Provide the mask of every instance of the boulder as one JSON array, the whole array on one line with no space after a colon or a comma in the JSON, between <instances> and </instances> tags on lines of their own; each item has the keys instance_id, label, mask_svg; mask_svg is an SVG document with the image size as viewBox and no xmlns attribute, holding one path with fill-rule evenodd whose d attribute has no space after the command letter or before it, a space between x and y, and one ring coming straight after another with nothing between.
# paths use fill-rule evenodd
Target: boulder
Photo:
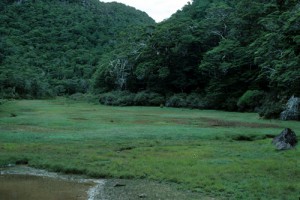
<instances>
[{"instance_id":1,"label":"boulder","mask_svg":"<svg viewBox=\"0 0 300 200\"><path fill-rule=\"evenodd\" d=\"M293 131L289 128L285 128L279 135L274 138L272 142L275 146L277 150L287 150L292 148L296 146L297 142L297 138L295 132Z\"/></svg>"},{"instance_id":2,"label":"boulder","mask_svg":"<svg viewBox=\"0 0 300 200\"><path fill-rule=\"evenodd\" d=\"M300 120L300 98L292 96L288 101L286 105L285 109L282 113L281 111L280 118L282 120Z\"/></svg>"},{"instance_id":3,"label":"boulder","mask_svg":"<svg viewBox=\"0 0 300 200\"><path fill-rule=\"evenodd\" d=\"M146 198L148 196L145 194L141 194L140 193L139 198Z\"/></svg>"}]
</instances>

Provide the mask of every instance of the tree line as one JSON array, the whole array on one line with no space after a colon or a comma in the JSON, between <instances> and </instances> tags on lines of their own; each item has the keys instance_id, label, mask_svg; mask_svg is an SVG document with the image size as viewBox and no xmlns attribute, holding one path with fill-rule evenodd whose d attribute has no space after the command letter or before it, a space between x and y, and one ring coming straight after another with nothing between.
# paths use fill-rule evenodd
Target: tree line
<instances>
[{"instance_id":1,"label":"tree line","mask_svg":"<svg viewBox=\"0 0 300 200\"><path fill-rule=\"evenodd\" d=\"M100 94L100 102L109 105L160 105L206 109L220 109L232 111L256 111L266 117L278 117L288 99L292 96L300 96L300 44L300 4L298 0L274 0L270 1L260 0L194 0L173 15L169 19L157 24L144 13L117 3L107 4L90 0L82 1L60 1L56 0L11 2L7 0L0 4L1 13L0 40L1 93L2 97L18 96L39 98L44 96L71 95L79 92Z\"/></svg>"},{"instance_id":2,"label":"tree line","mask_svg":"<svg viewBox=\"0 0 300 200\"><path fill-rule=\"evenodd\" d=\"M115 48L116 44L127 39L123 36L125 32L129 34L138 27L151 24L154 24L154 20L144 13L127 6L115 3L106 4L95 0L17 0L7 0L0 3L0 86L0 93L2 98L34 98L51 97L61 95L69 95L78 92L85 93L91 90L91 78L100 63L100 56L104 53L110 51Z\"/></svg>"},{"instance_id":3,"label":"tree line","mask_svg":"<svg viewBox=\"0 0 300 200\"><path fill-rule=\"evenodd\" d=\"M256 111L266 117L278 117L288 99L293 95L300 96L300 58L299 54L300 30L300 2L295 0L273 1L256 0L252 1L240 0L195 0L167 20L155 26L149 26L143 29L142 34L132 40L130 44L104 55L101 59L102 64L97 70L94 77L94 87L107 92L112 91L124 90L130 93L154 93L161 94L165 99L163 103L170 106L221 109L232 111ZM123 72L123 76L119 76L112 70L119 66L118 73ZM113 65L118 60L127 66ZM118 99L118 95L113 95L107 94ZM118 81L123 79L121 86ZM108 98L105 94L103 98Z\"/></svg>"}]
</instances>

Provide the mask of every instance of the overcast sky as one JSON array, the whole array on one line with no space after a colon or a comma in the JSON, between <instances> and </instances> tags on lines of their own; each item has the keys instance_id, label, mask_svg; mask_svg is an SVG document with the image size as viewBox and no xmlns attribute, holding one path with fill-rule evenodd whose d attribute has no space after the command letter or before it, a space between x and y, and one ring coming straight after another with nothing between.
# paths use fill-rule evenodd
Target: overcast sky
<instances>
[{"instance_id":1,"label":"overcast sky","mask_svg":"<svg viewBox=\"0 0 300 200\"><path fill-rule=\"evenodd\" d=\"M136 8L145 12L157 22L161 22L161 21L170 17L170 16L189 2L191 2L191 0L101 0L99 1L106 2L119 2Z\"/></svg>"}]
</instances>

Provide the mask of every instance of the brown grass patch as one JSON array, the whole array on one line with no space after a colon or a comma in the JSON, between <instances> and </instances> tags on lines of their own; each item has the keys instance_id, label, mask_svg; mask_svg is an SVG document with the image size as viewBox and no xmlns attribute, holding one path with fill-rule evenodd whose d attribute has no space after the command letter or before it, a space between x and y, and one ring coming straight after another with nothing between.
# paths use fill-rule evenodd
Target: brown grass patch
<instances>
[{"instance_id":1,"label":"brown grass patch","mask_svg":"<svg viewBox=\"0 0 300 200\"><path fill-rule=\"evenodd\" d=\"M54 131L55 129L46 128L37 126L29 125L4 125L6 126L2 126L0 131L14 131L23 132L27 131L25 132L42 133L46 133Z\"/></svg>"},{"instance_id":2,"label":"brown grass patch","mask_svg":"<svg viewBox=\"0 0 300 200\"><path fill-rule=\"evenodd\" d=\"M219 127L217 126L224 127L240 127L257 128L276 128L280 127L278 125L263 123L252 123L248 122L232 121L223 120L208 118L203 117L203 118L200 119L207 124L209 126L214 126Z\"/></svg>"},{"instance_id":3,"label":"brown grass patch","mask_svg":"<svg viewBox=\"0 0 300 200\"><path fill-rule=\"evenodd\" d=\"M241 122L239 121L230 121L212 118L201 117L199 118L177 118L167 119L167 122L180 125L189 125L205 127L239 127L258 128L277 128L281 126L279 126L274 124L260 123Z\"/></svg>"},{"instance_id":4,"label":"brown grass patch","mask_svg":"<svg viewBox=\"0 0 300 200\"><path fill-rule=\"evenodd\" d=\"M85 121L89 119L84 118L71 118L72 120L79 121Z\"/></svg>"}]
</instances>

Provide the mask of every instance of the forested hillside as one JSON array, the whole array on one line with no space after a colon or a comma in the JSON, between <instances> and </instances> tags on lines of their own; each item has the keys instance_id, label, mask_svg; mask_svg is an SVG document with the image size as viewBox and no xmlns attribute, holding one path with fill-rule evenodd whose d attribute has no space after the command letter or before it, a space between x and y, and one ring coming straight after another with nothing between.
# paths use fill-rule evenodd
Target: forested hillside
<instances>
[{"instance_id":1,"label":"forested hillside","mask_svg":"<svg viewBox=\"0 0 300 200\"><path fill-rule=\"evenodd\" d=\"M37 98L69 94L79 92L86 93L90 88L90 79L100 63L99 59L102 54L111 50L118 44L127 39L127 36L136 32L137 27L154 24L154 20L150 18L147 14L130 7L121 4L113 3L103 3L96 0L9 0L5 1L1 0L0 5L0 88L2 98Z\"/></svg>"},{"instance_id":2,"label":"forested hillside","mask_svg":"<svg viewBox=\"0 0 300 200\"><path fill-rule=\"evenodd\" d=\"M237 111L258 111L264 117L278 117L288 99L293 95L300 97L300 4L298 0L274 0L270 1L258 0L195 0L164 22L157 24L144 13L123 5L114 3L106 4L93 0L70 1L48 0L26 0L10 1L0 2L1 15L0 20L0 66L1 70L0 81L2 98L32 97L37 98L51 96L90 92L101 94L100 103L112 105L163 105L167 106L218 109Z\"/></svg>"},{"instance_id":3,"label":"forested hillside","mask_svg":"<svg viewBox=\"0 0 300 200\"><path fill-rule=\"evenodd\" d=\"M151 105L151 98L157 105L163 96L166 106L220 109L246 111L259 111L264 117L278 117L285 103L292 95L300 96L300 3L296 0L272 1L256 0L252 1L242 0L194 0L192 4L187 5L168 20L144 30L144 34L137 39L139 45L131 45L116 52L107 59L102 60L103 65L98 68L95 87L104 89L108 91L115 90L127 90L134 93L145 90L134 97L128 92L124 101L120 101L119 95L123 96L127 93L114 92L102 96L102 102L108 104L140 104L140 99L144 99L145 104ZM119 68L117 73L112 73L112 68ZM123 75L119 72L123 71Z\"/></svg>"}]
</instances>

